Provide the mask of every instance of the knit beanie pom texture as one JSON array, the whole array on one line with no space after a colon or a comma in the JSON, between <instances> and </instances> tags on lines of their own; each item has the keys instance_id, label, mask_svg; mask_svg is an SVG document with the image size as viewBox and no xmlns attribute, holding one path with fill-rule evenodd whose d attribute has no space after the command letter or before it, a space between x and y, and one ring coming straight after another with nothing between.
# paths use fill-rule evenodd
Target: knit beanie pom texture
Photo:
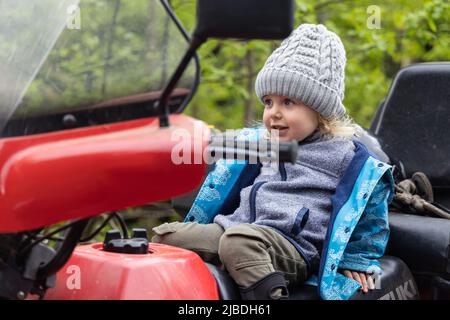
<instances>
[{"instance_id":1,"label":"knit beanie pom texture","mask_svg":"<svg viewBox=\"0 0 450 320\"><path fill-rule=\"evenodd\" d=\"M343 116L347 112L342 102L344 98L345 84L345 72L346 56L344 47L339 37L334 33L328 30L324 25L303 24L294 30L269 57L256 79L255 87L257 96L261 99L266 95L275 94L289 97L302 102L315 110L327 119Z\"/></svg>"}]
</instances>

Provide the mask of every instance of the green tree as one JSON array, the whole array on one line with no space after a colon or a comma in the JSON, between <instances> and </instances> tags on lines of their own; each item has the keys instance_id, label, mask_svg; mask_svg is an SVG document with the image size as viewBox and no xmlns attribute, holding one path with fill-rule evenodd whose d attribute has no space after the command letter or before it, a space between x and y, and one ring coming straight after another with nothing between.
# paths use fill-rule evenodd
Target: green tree
<instances>
[{"instance_id":1,"label":"green tree","mask_svg":"<svg viewBox=\"0 0 450 320\"><path fill-rule=\"evenodd\" d=\"M322 23L340 36L346 48L347 56L345 105L350 115L363 126L368 127L378 105L386 95L394 76L401 68L413 63L450 60L450 32L450 8L448 0L420 0L414 1L398 0L377 2L380 12L380 29L372 29L368 28L368 20L372 14L368 9L373 3L372 1L296 0L296 25L303 23ZM279 41L255 41L210 40L199 51L202 68L202 82L195 98L187 109L188 113L222 129L237 128L250 125L262 116L262 106L254 94L253 83L256 75L270 54L278 45ZM195 25L195 0L173 0L172 3L177 14L188 29L192 31Z\"/></svg>"}]
</instances>

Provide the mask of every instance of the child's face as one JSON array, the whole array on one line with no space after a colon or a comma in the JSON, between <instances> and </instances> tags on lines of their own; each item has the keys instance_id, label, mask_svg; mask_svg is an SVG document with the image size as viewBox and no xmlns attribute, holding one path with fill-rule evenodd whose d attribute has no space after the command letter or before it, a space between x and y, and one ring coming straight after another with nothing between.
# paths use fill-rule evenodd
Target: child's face
<instances>
[{"instance_id":1,"label":"child's face","mask_svg":"<svg viewBox=\"0 0 450 320\"><path fill-rule=\"evenodd\" d=\"M301 141L310 135L318 126L319 120L317 112L302 103L283 96L275 95L266 95L263 99L265 109L264 107L263 121L266 128L272 133L277 131L278 129L280 141L285 141L294 140Z\"/></svg>"}]
</instances>

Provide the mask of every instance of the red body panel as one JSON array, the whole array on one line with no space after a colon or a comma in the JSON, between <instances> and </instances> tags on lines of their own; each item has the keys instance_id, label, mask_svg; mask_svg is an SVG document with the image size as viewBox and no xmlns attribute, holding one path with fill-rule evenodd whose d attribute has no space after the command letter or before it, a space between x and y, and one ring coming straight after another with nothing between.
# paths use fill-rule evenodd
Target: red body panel
<instances>
[{"instance_id":1,"label":"red body panel","mask_svg":"<svg viewBox=\"0 0 450 320\"><path fill-rule=\"evenodd\" d=\"M0 140L0 232L15 232L47 226L61 221L81 218L166 199L189 192L200 184L205 174L206 166L205 161L195 164L184 164L176 165L171 158L173 147L183 145L192 158L202 159L203 151L207 144L209 130L204 123L183 115L171 115L171 127L160 129L158 120L153 118L38 135L4 139ZM180 139L176 132L184 134L184 140Z\"/></svg>"},{"instance_id":2,"label":"red body panel","mask_svg":"<svg viewBox=\"0 0 450 320\"><path fill-rule=\"evenodd\" d=\"M102 244L89 245L77 247L67 264L57 274L57 287L47 290L46 299L76 300L105 299L163 299L167 300L184 299L193 300L197 299L208 300L215 300L219 299L216 282L207 267L198 255L191 251L166 245L151 243L150 247L153 253L145 255L119 254L102 251Z\"/></svg>"}]
</instances>

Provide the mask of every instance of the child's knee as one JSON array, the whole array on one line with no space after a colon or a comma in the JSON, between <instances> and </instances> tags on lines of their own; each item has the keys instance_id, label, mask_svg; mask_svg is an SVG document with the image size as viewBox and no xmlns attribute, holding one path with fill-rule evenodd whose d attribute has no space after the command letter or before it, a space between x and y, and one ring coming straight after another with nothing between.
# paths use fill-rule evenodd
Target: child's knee
<instances>
[{"instance_id":1,"label":"child's knee","mask_svg":"<svg viewBox=\"0 0 450 320\"><path fill-rule=\"evenodd\" d=\"M258 236L254 229L245 224L241 224L227 229L221 237L219 243L219 248L218 252L221 260L226 264L227 262L244 260L256 255L262 250L262 245Z\"/></svg>"}]
</instances>

